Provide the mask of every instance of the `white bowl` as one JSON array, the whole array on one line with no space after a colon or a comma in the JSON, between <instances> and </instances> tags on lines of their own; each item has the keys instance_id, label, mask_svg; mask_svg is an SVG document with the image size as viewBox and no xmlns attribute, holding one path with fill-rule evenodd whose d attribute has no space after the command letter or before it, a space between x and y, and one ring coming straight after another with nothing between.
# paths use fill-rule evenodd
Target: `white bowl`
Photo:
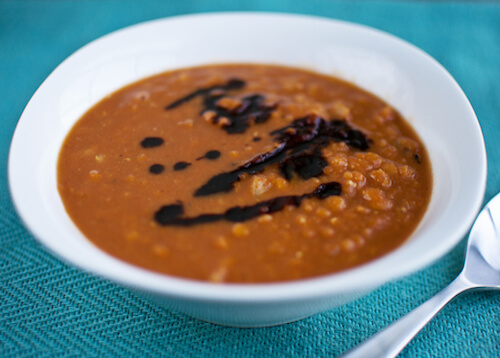
<instances>
[{"instance_id":1,"label":"white bowl","mask_svg":"<svg viewBox=\"0 0 500 358\"><path fill-rule=\"evenodd\" d=\"M449 251L466 233L481 205L486 183L486 155L481 130L472 108L463 92L447 71L428 55L411 45L390 35L362 26L333 20L292 15L239 13L185 16L148 22L118 31L94 41L76 52L55 69L33 96L23 113L15 132L9 158L9 178L11 193L19 214L36 238L62 259L78 267L133 289L154 299L161 304L207 321L227 325L248 327L274 325L289 322L338 306L354 299L387 281L423 268ZM221 285L185 280L151 272L125 263L101 251L82 235L65 212L56 184L56 165L59 149L68 131L85 111L107 94L129 83L150 75L172 69L211 63L238 63L269 63L303 67L344 78L376 94L397 108L412 124L423 140L429 152L433 169L433 192L428 211L416 231L406 243L390 254L364 265L338 274L286 283L239 285Z\"/></svg>"}]
</instances>

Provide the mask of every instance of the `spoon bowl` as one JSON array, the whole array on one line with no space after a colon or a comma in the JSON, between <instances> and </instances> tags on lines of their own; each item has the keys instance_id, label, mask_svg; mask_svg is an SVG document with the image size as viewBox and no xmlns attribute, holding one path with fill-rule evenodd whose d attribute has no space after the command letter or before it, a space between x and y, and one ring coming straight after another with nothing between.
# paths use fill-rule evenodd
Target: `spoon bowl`
<instances>
[{"instance_id":1,"label":"spoon bowl","mask_svg":"<svg viewBox=\"0 0 500 358\"><path fill-rule=\"evenodd\" d=\"M342 355L343 358L352 358L373 356L390 358L396 356L413 338L448 302L459 294L465 291L478 288L489 289L500 289L500 192L485 206L476 219L470 232L464 266L461 273L446 287L430 299L405 316L393 323L358 346Z\"/></svg>"},{"instance_id":2,"label":"spoon bowl","mask_svg":"<svg viewBox=\"0 0 500 358\"><path fill-rule=\"evenodd\" d=\"M464 268L461 274L468 281L478 287L487 287L500 288L500 194L497 194L487 205L481 212L476 220L470 233Z\"/></svg>"}]
</instances>

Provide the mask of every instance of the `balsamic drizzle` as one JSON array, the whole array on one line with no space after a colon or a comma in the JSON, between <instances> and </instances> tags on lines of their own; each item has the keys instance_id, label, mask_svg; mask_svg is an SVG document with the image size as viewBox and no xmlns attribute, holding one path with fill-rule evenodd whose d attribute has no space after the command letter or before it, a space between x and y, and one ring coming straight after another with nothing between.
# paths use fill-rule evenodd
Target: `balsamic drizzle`
<instances>
[{"instance_id":1,"label":"balsamic drizzle","mask_svg":"<svg viewBox=\"0 0 500 358\"><path fill-rule=\"evenodd\" d=\"M263 123L267 121L272 113L276 108L278 104L268 105L265 104L265 97L259 94L250 95L243 98L240 105L233 109L227 109L218 105L218 101L224 97L224 94L209 95L205 96L203 103L204 107L200 114L210 113L212 114L211 119L212 123L219 124L223 130L230 134L242 133L245 132L251 123Z\"/></svg>"},{"instance_id":2,"label":"balsamic drizzle","mask_svg":"<svg viewBox=\"0 0 500 358\"><path fill-rule=\"evenodd\" d=\"M210 92L219 90L221 91L225 91L239 89L243 88L246 84L244 80L238 79L230 79L226 84L222 85L217 85L209 87L199 89L181 98L166 106L166 110L174 109L182 104L191 100L199 96L206 96L210 94Z\"/></svg>"},{"instance_id":3,"label":"balsamic drizzle","mask_svg":"<svg viewBox=\"0 0 500 358\"><path fill-rule=\"evenodd\" d=\"M178 171L186 169L187 167L191 165L191 163L181 161L176 163L175 162L174 169L176 171Z\"/></svg>"},{"instance_id":4,"label":"balsamic drizzle","mask_svg":"<svg viewBox=\"0 0 500 358\"><path fill-rule=\"evenodd\" d=\"M337 120L327 121L318 115L310 115L293 121L290 125L271 132L271 135L275 136L276 147L272 150L258 155L233 171L221 173L212 177L202 186L195 191L194 196L204 196L222 192L228 192L232 190L235 182L239 181L243 173L255 174L263 171L267 166L278 163L283 177L290 180L295 172L301 179L308 179L323 174L323 169L327 164L321 153L321 149L332 141L343 142L356 149L365 150L369 147L369 141L361 131L351 128L345 121Z\"/></svg>"},{"instance_id":5,"label":"balsamic drizzle","mask_svg":"<svg viewBox=\"0 0 500 358\"><path fill-rule=\"evenodd\" d=\"M150 148L159 146L163 144L164 142L163 138L157 137L146 137L140 143L143 148Z\"/></svg>"},{"instance_id":6,"label":"balsamic drizzle","mask_svg":"<svg viewBox=\"0 0 500 358\"><path fill-rule=\"evenodd\" d=\"M149 169L150 173L155 174L160 174L164 171L165 167L163 165L159 164L152 164Z\"/></svg>"},{"instance_id":7,"label":"balsamic drizzle","mask_svg":"<svg viewBox=\"0 0 500 358\"><path fill-rule=\"evenodd\" d=\"M251 123L262 123L268 120L271 114L277 106L277 104L271 105L266 105L264 96L257 94L247 96L241 99L241 104L233 108L228 109L223 107L218 104L221 99L226 97L226 91L241 89L246 85L245 81L238 79L231 79L226 84L213 86L199 89L173 102L165 107L166 110L171 110L197 97L203 97L203 105L204 107L200 113L201 115L209 113L212 123L217 124L229 134L244 133Z\"/></svg>"},{"instance_id":8,"label":"balsamic drizzle","mask_svg":"<svg viewBox=\"0 0 500 358\"><path fill-rule=\"evenodd\" d=\"M354 149L365 150L369 147L370 140L360 131L351 127L345 120L326 120L320 116L312 114L295 120L290 125L274 130L269 134L274 137L275 148L267 152L259 154L234 170L215 175L195 191L194 197L211 195L217 193L231 191L244 174L255 174L261 172L268 166L278 164L282 176L288 180L296 176L305 180L322 175L328 163L322 154L322 148L332 142L344 142ZM227 96L226 92L243 88L246 84L242 79L231 79L225 84L198 89L166 106L165 110L171 110L197 97L202 97L203 108L200 113L206 119L219 126L229 134L244 133L251 124L263 123L268 120L278 104L265 105L265 96L258 94L252 94L236 101L234 106L223 107L221 100ZM282 196L247 206L237 206L230 208L223 213L210 213L192 217L182 217L184 213L184 206L182 202L162 206L154 215L154 220L163 226L189 226L223 220L234 222L242 222L264 214L274 213L281 210L288 205L299 206L304 198L316 198L323 199L332 195L341 195L341 184L337 182L330 182L318 186L313 192L300 195ZM164 139L151 137L143 140L141 144L144 148L161 145ZM219 150L210 150L203 156L196 159L216 160L222 155ZM179 161L174 166L174 171L185 170L191 163ZM158 164L150 167L150 171L156 175L164 170ZM253 137L254 142L260 141L262 137Z\"/></svg>"},{"instance_id":9,"label":"balsamic drizzle","mask_svg":"<svg viewBox=\"0 0 500 358\"><path fill-rule=\"evenodd\" d=\"M214 160L218 159L221 155L221 152L217 150L209 150L205 155L198 158L195 160L200 160L205 159L205 158L210 160Z\"/></svg>"},{"instance_id":10,"label":"balsamic drizzle","mask_svg":"<svg viewBox=\"0 0 500 358\"><path fill-rule=\"evenodd\" d=\"M337 182L328 182L320 185L312 192L301 195L277 197L266 201L262 201L250 206L235 206L220 214L204 214L194 217L181 217L184 213L184 206L180 201L175 204L167 205L162 207L155 213L154 218L156 222L163 226L180 226L187 227L199 224L209 223L224 220L232 222L241 222L246 221L261 215L273 213L281 210L288 205L299 207L303 199L312 198L317 198L321 200L333 195L340 195L341 191L341 184Z\"/></svg>"}]
</instances>

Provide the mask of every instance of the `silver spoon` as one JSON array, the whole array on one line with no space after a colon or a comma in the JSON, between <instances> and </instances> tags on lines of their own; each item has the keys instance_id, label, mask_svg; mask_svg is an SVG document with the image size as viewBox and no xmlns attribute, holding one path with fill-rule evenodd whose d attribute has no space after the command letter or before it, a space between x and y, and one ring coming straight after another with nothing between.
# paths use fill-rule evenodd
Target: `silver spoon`
<instances>
[{"instance_id":1,"label":"silver spoon","mask_svg":"<svg viewBox=\"0 0 500 358\"><path fill-rule=\"evenodd\" d=\"M433 297L406 315L377 333L364 342L343 354L341 358L374 357L396 357L399 353L428 322L453 298L466 290L482 288L500 289L500 194L497 194L486 206L478 216L470 232L464 267L456 279Z\"/></svg>"}]
</instances>

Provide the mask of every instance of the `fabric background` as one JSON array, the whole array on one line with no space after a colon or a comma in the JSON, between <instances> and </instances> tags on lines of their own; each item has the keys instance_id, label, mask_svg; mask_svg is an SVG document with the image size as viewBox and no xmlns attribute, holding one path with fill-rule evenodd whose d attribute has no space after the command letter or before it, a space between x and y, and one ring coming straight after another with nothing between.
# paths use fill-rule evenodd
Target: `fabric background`
<instances>
[{"instance_id":1,"label":"fabric background","mask_svg":"<svg viewBox=\"0 0 500 358\"><path fill-rule=\"evenodd\" d=\"M225 1L221 0L147 1L90 0L86 1L2 1L0 5L0 357L40 356L73 356L268 357L334 357L370 336L430 297L450 282L461 269L465 247L464 242L432 266L410 276L387 284L358 301L295 323L264 329L234 329L209 324L152 305L124 288L82 272L59 261L43 248L23 226L13 207L9 193L6 172L9 147L13 132L24 107L36 89L57 65L73 52L90 41L111 31L146 20L194 12L240 10L288 12L318 15L365 24L394 34L420 47L439 61L456 79L470 99L483 129L488 153L489 174L485 202L500 190L500 150L496 141L500 133L500 2L355 1L312 0L304 1L270 0ZM482 291L462 295L449 304L414 340L402 353L400 357L500 357L500 292Z\"/></svg>"}]
</instances>

